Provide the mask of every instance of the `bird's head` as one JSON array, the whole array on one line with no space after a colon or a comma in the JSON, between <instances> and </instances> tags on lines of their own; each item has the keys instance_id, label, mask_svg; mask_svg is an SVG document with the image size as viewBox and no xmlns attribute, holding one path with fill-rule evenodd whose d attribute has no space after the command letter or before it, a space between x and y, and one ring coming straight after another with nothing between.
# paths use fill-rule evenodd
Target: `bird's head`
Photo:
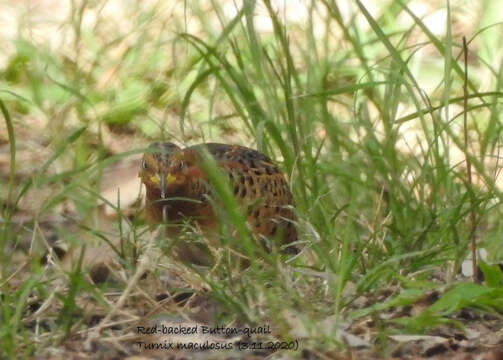
<instances>
[{"instance_id":1,"label":"bird's head","mask_svg":"<svg viewBox=\"0 0 503 360\"><path fill-rule=\"evenodd\" d=\"M184 154L182 149L176 145L170 142L164 142L162 143L155 143L151 144L143 156L140 169L139 176L149 191L154 191L160 195L161 199L165 199L169 195L175 192L185 181L185 170L187 166L184 160Z\"/></svg>"}]
</instances>

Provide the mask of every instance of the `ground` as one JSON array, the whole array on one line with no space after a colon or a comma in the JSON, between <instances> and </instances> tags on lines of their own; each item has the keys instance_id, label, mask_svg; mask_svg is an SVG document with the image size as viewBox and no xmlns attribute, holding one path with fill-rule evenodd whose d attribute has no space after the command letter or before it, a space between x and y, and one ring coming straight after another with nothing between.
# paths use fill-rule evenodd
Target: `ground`
<instances>
[{"instance_id":1,"label":"ground","mask_svg":"<svg viewBox=\"0 0 503 360\"><path fill-rule=\"evenodd\" d=\"M433 1L296 1L203 1L186 2L97 0L75 1L20 0L0 2L0 203L0 358L147 358L352 359L503 359L503 250L501 152L502 48L500 38L503 9L499 2ZM218 260L210 267L198 267L178 260L171 251L174 239L166 234L166 226L149 227L144 216L145 192L138 177L141 155L153 141L173 141L181 147L208 141L252 146L271 157L285 174L295 200L300 254L295 257L267 252L235 233L240 224L234 206L220 207L222 229L216 244L190 226L179 241L195 242ZM194 351L186 348L200 342L225 350ZM192 334L163 334L163 329L184 329ZM243 269L235 259L248 256L251 265ZM224 184L217 181L212 185L223 191ZM202 333L205 327L215 329L213 334Z\"/></svg>"}]
</instances>

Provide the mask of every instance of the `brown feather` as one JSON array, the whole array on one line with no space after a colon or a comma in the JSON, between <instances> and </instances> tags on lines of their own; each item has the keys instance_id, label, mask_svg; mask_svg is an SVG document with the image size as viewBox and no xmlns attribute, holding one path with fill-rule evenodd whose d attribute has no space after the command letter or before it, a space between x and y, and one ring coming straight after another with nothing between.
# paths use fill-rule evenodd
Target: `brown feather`
<instances>
[{"instance_id":1,"label":"brown feather","mask_svg":"<svg viewBox=\"0 0 503 360\"><path fill-rule=\"evenodd\" d=\"M163 221L163 207L165 220L171 223L180 223L188 220L205 233L212 231L219 224L210 202L211 188L203 171L197 165L201 160L200 151L204 146L220 168L227 173L236 199L247 215L247 221L254 234L264 243L270 240L278 240L282 246L297 241L297 232L295 226L294 200L284 176L271 159L255 150L243 146L212 143L196 145L182 149L171 143L151 144L152 151L145 153L139 175L146 186L147 192L146 214L149 222L155 224ZM171 182L166 187L167 199L162 200L159 184L152 180L157 175L171 176ZM286 250L290 253L297 251L293 245Z\"/></svg>"}]
</instances>

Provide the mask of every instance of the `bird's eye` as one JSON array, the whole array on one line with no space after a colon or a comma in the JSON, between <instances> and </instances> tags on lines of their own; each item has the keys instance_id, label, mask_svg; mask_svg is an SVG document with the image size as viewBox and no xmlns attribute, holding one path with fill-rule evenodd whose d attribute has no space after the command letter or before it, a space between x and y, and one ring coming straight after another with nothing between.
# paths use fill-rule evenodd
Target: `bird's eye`
<instances>
[{"instance_id":1,"label":"bird's eye","mask_svg":"<svg viewBox=\"0 0 503 360\"><path fill-rule=\"evenodd\" d=\"M142 160L142 161L141 165L143 169L147 169L147 164L145 160Z\"/></svg>"}]
</instances>

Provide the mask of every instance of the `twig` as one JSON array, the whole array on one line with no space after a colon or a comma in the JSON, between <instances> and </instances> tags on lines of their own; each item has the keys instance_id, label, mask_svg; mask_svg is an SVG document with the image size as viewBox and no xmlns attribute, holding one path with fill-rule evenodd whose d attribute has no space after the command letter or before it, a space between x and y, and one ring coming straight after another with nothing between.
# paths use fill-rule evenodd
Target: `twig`
<instances>
[{"instance_id":1,"label":"twig","mask_svg":"<svg viewBox=\"0 0 503 360\"><path fill-rule=\"evenodd\" d=\"M90 330L88 337L85 343L85 348L90 348L90 344L97 339L100 335L102 329L108 327L110 322L112 318L122 307L126 301L131 292L138 282L143 274L152 266L152 260L151 255L149 249L147 249L144 254L140 257L136 271L133 276L130 280L126 288L121 295L118 300L113 307L106 316L102 319L98 325Z\"/></svg>"}]
</instances>

